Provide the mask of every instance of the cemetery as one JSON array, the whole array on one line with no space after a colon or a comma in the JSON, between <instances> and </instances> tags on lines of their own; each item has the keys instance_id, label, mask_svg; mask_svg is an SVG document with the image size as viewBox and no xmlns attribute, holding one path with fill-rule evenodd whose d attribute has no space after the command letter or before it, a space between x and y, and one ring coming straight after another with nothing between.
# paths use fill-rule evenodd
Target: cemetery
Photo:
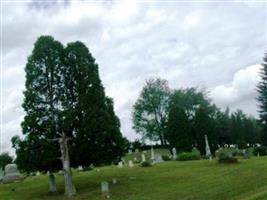
<instances>
[{"instance_id":1,"label":"cemetery","mask_svg":"<svg viewBox=\"0 0 267 200\"><path fill-rule=\"evenodd\" d=\"M266 17L267 0L245 1L226 0L225 2L200 0L183 1L173 0L168 1L156 0L26 0L0 0L1 20L0 105L0 200L191 200L267 200L267 84Z\"/></svg>"},{"instance_id":2,"label":"cemetery","mask_svg":"<svg viewBox=\"0 0 267 200\"><path fill-rule=\"evenodd\" d=\"M239 164L219 164L216 158L212 160L206 159L187 161L165 161L155 164L151 167L140 167L139 163L129 167L128 162L120 168L116 166L95 167L92 171L79 171L79 168L73 170L73 180L77 189L78 195L70 199L83 200L92 199L92 200L109 199L120 200L125 199L158 200L167 199L171 200L182 199L201 199L210 200L239 199L250 200L255 199L262 200L267 198L267 190L266 186L267 176L267 156L262 156L258 157L254 156L248 159L238 156ZM56 200L68 199L63 194L63 175L57 173L55 174L58 191L57 195L47 193L48 182L46 173L38 176L29 176L21 182L15 182L7 184L0 184L0 199L26 200L30 199L47 200L45 199ZM155 149L155 155L165 154L168 151L165 149ZM138 158L145 154L136 153ZM133 155L127 155L125 159L129 159L128 157ZM150 159L147 155L146 160Z\"/></svg>"}]
</instances>

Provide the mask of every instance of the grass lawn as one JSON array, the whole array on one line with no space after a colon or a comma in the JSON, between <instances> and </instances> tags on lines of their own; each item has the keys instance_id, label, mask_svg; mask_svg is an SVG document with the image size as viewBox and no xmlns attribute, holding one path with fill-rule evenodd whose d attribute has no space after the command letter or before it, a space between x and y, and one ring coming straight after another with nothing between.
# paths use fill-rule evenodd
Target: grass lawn
<instances>
[{"instance_id":1,"label":"grass lawn","mask_svg":"<svg viewBox=\"0 0 267 200\"><path fill-rule=\"evenodd\" d=\"M263 157L257 158L255 157L247 160L241 159L239 164L219 164L215 161L202 160L198 161L173 161L161 163L149 168L144 168L137 166L133 168L126 167L119 169L116 167L101 167L99 173L97 170L85 172L74 172L73 177L77 189L78 195L72 199L79 200L98 200L107 199L100 192L100 185L101 181L108 181L110 184L110 199L119 200L215 200L253 200L260 200L267 199L267 157ZM62 175L57 175L57 183L60 194L52 196L47 193L48 189L48 179L46 175L32 177L25 179L22 183L0 184L0 200L61 200L66 199L63 194L63 179ZM111 184L113 178L117 178L117 184Z\"/></svg>"}]
</instances>

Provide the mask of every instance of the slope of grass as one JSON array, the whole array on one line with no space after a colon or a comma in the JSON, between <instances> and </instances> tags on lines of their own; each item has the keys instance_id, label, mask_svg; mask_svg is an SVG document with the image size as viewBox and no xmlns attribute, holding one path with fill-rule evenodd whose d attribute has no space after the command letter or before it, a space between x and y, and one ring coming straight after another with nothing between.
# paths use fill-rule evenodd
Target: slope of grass
<instances>
[{"instance_id":1,"label":"slope of grass","mask_svg":"<svg viewBox=\"0 0 267 200\"><path fill-rule=\"evenodd\" d=\"M107 198L101 195L100 188L101 181L108 181L110 184L110 199L119 200L215 200L260 200L267 199L267 157L261 157L242 160L237 164L219 164L215 161L202 160L198 161L187 161L183 162L177 161L166 162L158 164L152 167L144 168L137 166L133 168L126 167L119 169L116 167L107 167L97 168L101 171L96 170L85 172L74 172L73 177L78 194L73 200L101 200ZM48 178L44 175L27 178L22 183L0 184L0 200L61 200L66 199L63 194L63 179L62 175L57 175L57 183L60 194L52 196L47 193L48 187ZM117 184L112 184L113 177L117 179Z\"/></svg>"}]
</instances>

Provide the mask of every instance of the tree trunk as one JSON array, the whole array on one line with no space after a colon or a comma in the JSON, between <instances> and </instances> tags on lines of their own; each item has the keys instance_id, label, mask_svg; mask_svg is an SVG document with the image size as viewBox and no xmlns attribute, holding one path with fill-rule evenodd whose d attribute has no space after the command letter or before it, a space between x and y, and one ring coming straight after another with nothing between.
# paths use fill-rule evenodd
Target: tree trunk
<instances>
[{"instance_id":1,"label":"tree trunk","mask_svg":"<svg viewBox=\"0 0 267 200\"><path fill-rule=\"evenodd\" d=\"M59 141L60 145L62 158L63 170L64 174L65 190L65 195L67 195L69 197L74 196L76 193L76 191L72 181L72 177L70 165L70 161L68 149L68 145L67 143L68 139L66 137L64 133L62 137Z\"/></svg>"},{"instance_id":2,"label":"tree trunk","mask_svg":"<svg viewBox=\"0 0 267 200\"><path fill-rule=\"evenodd\" d=\"M162 146L163 144L164 146L164 141L162 135L160 133L159 138Z\"/></svg>"},{"instance_id":3,"label":"tree trunk","mask_svg":"<svg viewBox=\"0 0 267 200\"><path fill-rule=\"evenodd\" d=\"M53 193L57 193L56 183L54 174L50 172L49 173L49 192Z\"/></svg>"}]
</instances>

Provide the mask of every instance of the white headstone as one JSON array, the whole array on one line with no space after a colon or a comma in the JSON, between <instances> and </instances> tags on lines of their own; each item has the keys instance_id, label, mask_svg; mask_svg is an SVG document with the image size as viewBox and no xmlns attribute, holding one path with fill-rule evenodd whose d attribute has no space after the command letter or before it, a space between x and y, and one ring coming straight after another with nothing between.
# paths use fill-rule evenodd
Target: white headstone
<instances>
[{"instance_id":1,"label":"white headstone","mask_svg":"<svg viewBox=\"0 0 267 200\"><path fill-rule=\"evenodd\" d=\"M151 144L151 160L154 161L154 159L155 159L153 146Z\"/></svg>"},{"instance_id":2,"label":"white headstone","mask_svg":"<svg viewBox=\"0 0 267 200\"><path fill-rule=\"evenodd\" d=\"M132 160L130 160L128 161L129 167L133 167L134 165Z\"/></svg>"},{"instance_id":3,"label":"white headstone","mask_svg":"<svg viewBox=\"0 0 267 200\"><path fill-rule=\"evenodd\" d=\"M122 168L123 166L123 162L121 160L118 164L118 168Z\"/></svg>"},{"instance_id":4,"label":"white headstone","mask_svg":"<svg viewBox=\"0 0 267 200\"><path fill-rule=\"evenodd\" d=\"M38 172L37 170L36 176L39 176L40 174L39 170Z\"/></svg>"},{"instance_id":5,"label":"white headstone","mask_svg":"<svg viewBox=\"0 0 267 200\"><path fill-rule=\"evenodd\" d=\"M204 137L205 137L206 153L206 157L207 157L211 160L212 160L212 156L209 145L207 136L206 133Z\"/></svg>"},{"instance_id":6,"label":"white headstone","mask_svg":"<svg viewBox=\"0 0 267 200\"><path fill-rule=\"evenodd\" d=\"M135 149L135 153L138 153L139 151L139 149Z\"/></svg>"},{"instance_id":7,"label":"white headstone","mask_svg":"<svg viewBox=\"0 0 267 200\"><path fill-rule=\"evenodd\" d=\"M128 154L132 154L132 149L129 149L128 152Z\"/></svg>"},{"instance_id":8,"label":"white headstone","mask_svg":"<svg viewBox=\"0 0 267 200\"><path fill-rule=\"evenodd\" d=\"M15 164L9 164L5 166L5 173L3 177L3 183L7 183L17 181L19 181L23 179L23 177L19 172L17 168L17 165Z\"/></svg>"},{"instance_id":9,"label":"white headstone","mask_svg":"<svg viewBox=\"0 0 267 200\"><path fill-rule=\"evenodd\" d=\"M115 184L117 183L117 179L115 178L114 177L112 181L114 185Z\"/></svg>"},{"instance_id":10,"label":"white headstone","mask_svg":"<svg viewBox=\"0 0 267 200\"><path fill-rule=\"evenodd\" d=\"M136 156L135 158L134 156L134 161L137 162L138 161Z\"/></svg>"},{"instance_id":11,"label":"white headstone","mask_svg":"<svg viewBox=\"0 0 267 200\"><path fill-rule=\"evenodd\" d=\"M177 152L175 147L173 147L172 150L172 156L173 160L176 160L177 158Z\"/></svg>"},{"instance_id":12,"label":"white headstone","mask_svg":"<svg viewBox=\"0 0 267 200\"><path fill-rule=\"evenodd\" d=\"M78 171L82 171L83 169L83 167L82 166L78 166Z\"/></svg>"},{"instance_id":13,"label":"white headstone","mask_svg":"<svg viewBox=\"0 0 267 200\"><path fill-rule=\"evenodd\" d=\"M101 182L101 192L106 194L107 193L109 192L109 187L108 182Z\"/></svg>"},{"instance_id":14,"label":"white headstone","mask_svg":"<svg viewBox=\"0 0 267 200\"><path fill-rule=\"evenodd\" d=\"M158 163L163 162L163 159L161 154L155 154L155 158L154 163Z\"/></svg>"},{"instance_id":15,"label":"white headstone","mask_svg":"<svg viewBox=\"0 0 267 200\"><path fill-rule=\"evenodd\" d=\"M145 155L146 154L142 153L142 162L145 162L146 160Z\"/></svg>"}]
</instances>

